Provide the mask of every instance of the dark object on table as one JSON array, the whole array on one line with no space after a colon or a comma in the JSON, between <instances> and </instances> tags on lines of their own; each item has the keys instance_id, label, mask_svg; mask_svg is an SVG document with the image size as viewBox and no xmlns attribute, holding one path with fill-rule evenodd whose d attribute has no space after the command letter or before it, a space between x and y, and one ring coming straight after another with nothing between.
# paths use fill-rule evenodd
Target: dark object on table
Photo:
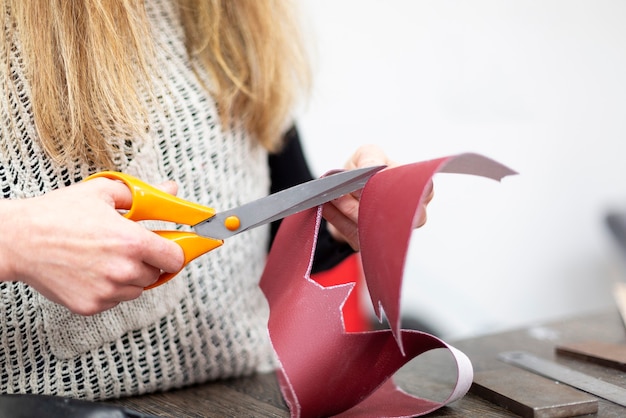
<instances>
[{"instance_id":1,"label":"dark object on table","mask_svg":"<svg viewBox=\"0 0 626 418\"><path fill-rule=\"evenodd\" d=\"M0 418L39 418L43 417L50 418L159 418L153 415L148 415L131 410L124 407L101 403L55 396L28 394L5 394L0 396Z\"/></svg>"},{"instance_id":2,"label":"dark object on table","mask_svg":"<svg viewBox=\"0 0 626 418\"><path fill-rule=\"evenodd\" d=\"M474 375L474 382L470 390L470 392L523 417L535 418L568 417L598 413L598 402L596 398L565 385L561 385L556 382L522 370L507 368L478 372Z\"/></svg>"},{"instance_id":3,"label":"dark object on table","mask_svg":"<svg viewBox=\"0 0 626 418\"><path fill-rule=\"evenodd\" d=\"M568 356L581 360L586 361L626 372L626 344L619 344L596 341L582 341L580 342L557 345L556 350L556 354Z\"/></svg>"}]
</instances>

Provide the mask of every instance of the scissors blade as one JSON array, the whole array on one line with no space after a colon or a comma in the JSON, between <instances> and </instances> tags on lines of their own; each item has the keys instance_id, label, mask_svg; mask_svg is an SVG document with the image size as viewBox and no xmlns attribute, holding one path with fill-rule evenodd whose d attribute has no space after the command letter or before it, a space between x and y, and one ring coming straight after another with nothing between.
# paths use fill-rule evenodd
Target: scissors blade
<instances>
[{"instance_id":1,"label":"scissors blade","mask_svg":"<svg viewBox=\"0 0 626 418\"><path fill-rule=\"evenodd\" d=\"M214 216L194 226L195 232L200 235L216 239L225 239L240 233L322 204L359 189L363 187L369 178L386 166L375 166L341 172L300 184L235 208L218 213ZM225 224L227 218L237 217L241 225L235 230L228 229Z\"/></svg>"}]
</instances>

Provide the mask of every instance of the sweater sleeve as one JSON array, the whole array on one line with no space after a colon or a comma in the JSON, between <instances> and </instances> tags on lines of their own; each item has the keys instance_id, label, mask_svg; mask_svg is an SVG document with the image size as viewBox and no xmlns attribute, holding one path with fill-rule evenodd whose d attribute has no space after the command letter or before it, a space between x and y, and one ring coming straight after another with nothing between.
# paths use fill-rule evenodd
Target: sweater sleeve
<instances>
[{"instance_id":1,"label":"sweater sleeve","mask_svg":"<svg viewBox=\"0 0 626 418\"><path fill-rule=\"evenodd\" d=\"M311 180L313 176L306 161L296 127L292 127L285 135L285 141L283 149L278 153L269 155L269 162L271 178L271 193ZM325 220L322 220L317 243L312 271L314 273L327 270L338 264L355 251L348 244L335 240L329 232ZM272 243L281 221L277 221L271 224L271 239Z\"/></svg>"}]
</instances>

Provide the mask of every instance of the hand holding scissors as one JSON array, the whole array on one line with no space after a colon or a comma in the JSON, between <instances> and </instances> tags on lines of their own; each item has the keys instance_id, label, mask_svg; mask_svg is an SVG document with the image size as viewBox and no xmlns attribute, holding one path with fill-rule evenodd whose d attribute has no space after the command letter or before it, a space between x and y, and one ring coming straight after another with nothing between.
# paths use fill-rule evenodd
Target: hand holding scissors
<instances>
[{"instance_id":1,"label":"hand holding scissors","mask_svg":"<svg viewBox=\"0 0 626 418\"><path fill-rule=\"evenodd\" d=\"M192 226L193 232L170 230L153 231L158 235L175 242L182 247L185 257L183 267L197 257L222 245L225 239L248 230L274 221L309 208L320 205L363 187L369 178L385 166L374 166L337 173L301 184L235 208L218 213L212 208L187 201L164 192L134 177L123 173L108 171L102 172L89 176L86 180L101 177L122 181L130 190L132 195L132 205L123 215L127 218L135 221L150 220L159 220ZM172 279L178 272L173 273L162 273L158 280L146 289L158 286Z\"/></svg>"}]
</instances>

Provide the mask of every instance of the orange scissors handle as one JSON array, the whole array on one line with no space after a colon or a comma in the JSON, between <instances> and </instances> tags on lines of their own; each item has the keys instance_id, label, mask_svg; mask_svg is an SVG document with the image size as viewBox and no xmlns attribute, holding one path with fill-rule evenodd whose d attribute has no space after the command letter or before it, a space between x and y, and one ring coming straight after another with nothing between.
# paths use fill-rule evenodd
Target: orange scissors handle
<instances>
[{"instance_id":1,"label":"orange scissors handle","mask_svg":"<svg viewBox=\"0 0 626 418\"><path fill-rule=\"evenodd\" d=\"M214 216L216 211L212 208L188 201L169 194L134 177L124 173L112 171L102 171L89 176L84 180L89 180L100 177L121 181L128 187L132 194L132 206L122 215L134 221L149 220L160 220L193 226ZM222 245L224 240L215 239L201 236L191 232L163 230L154 232L163 237L177 243L183 250L185 258L183 267L197 257ZM165 283L176 276L179 272L173 273L162 273L157 281L145 289L150 289Z\"/></svg>"},{"instance_id":2,"label":"orange scissors handle","mask_svg":"<svg viewBox=\"0 0 626 418\"><path fill-rule=\"evenodd\" d=\"M183 267L199 256L221 246L224 241L200 236L191 232L164 230L153 231L163 237L177 243L183 249L184 255L184 262ZM181 270L172 273L162 272L158 280L150 286L145 287L145 290L151 289L161 285L167 282L176 276Z\"/></svg>"}]
</instances>

